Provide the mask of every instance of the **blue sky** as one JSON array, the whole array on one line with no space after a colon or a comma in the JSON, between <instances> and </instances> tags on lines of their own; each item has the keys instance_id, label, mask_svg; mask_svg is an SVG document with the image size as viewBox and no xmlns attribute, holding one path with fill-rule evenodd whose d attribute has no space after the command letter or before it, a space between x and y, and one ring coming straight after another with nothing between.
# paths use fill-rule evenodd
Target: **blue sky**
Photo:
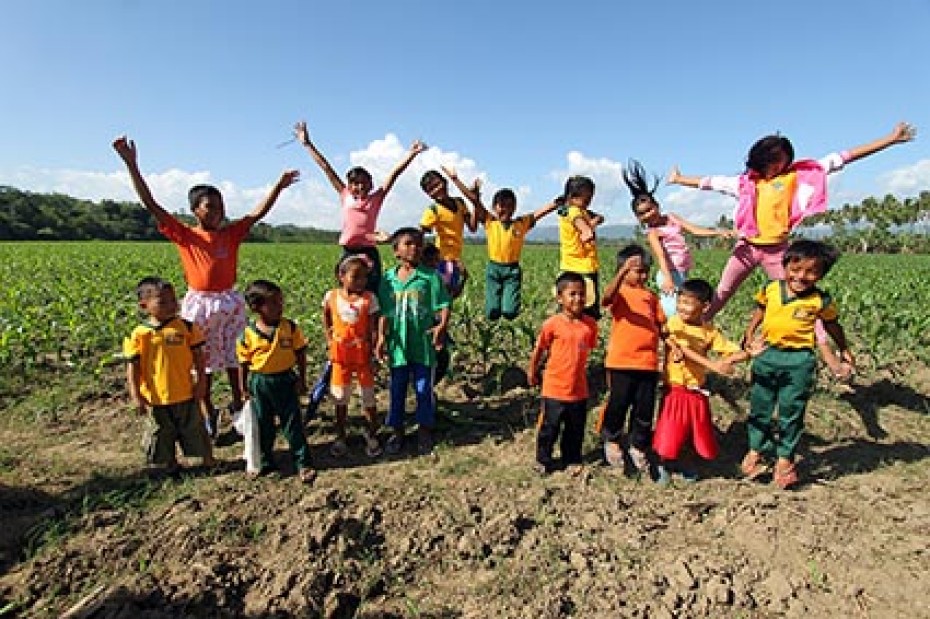
<instances>
[{"instance_id":1,"label":"blue sky","mask_svg":"<svg viewBox=\"0 0 930 619\"><path fill-rule=\"evenodd\" d=\"M232 217L248 211L284 169L299 168L303 180L285 193L268 220L335 229L339 224L335 193L299 145L276 146L290 137L294 121L306 118L313 138L340 174L353 165L365 165L381 180L415 138L431 145L397 185L382 214L380 228L415 223L428 201L418 187L419 174L442 163L457 167L463 177L482 176L490 190L505 186L517 188L522 211L535 208L557 194L568 173L588 173L598 185L593 207L615 225L632 222L628 196L619 179L620 165L632 156L662 176L675 163L686 174L739 174L749 146L760 136L778 131L791 138L799 156L816 157L878 138L903 119L918 125L918 138L850 166L830 181L834 206L887 192L905 197L930 188L930 38L930 3L925 0L870 1L698 2L659 0L635 3L612 0L561 2L363 0L354 2L206 0L8 0L3 3L4 34L0 48L5 86L0 101L0 184L90 198L135 199L110 141L124 132L137 141L142 168L158 200L169 210L186 210L185 190L197 181L220 186ZM665 187L658 192L665 209L698 222L711 222L734 207L731 200L696 190Z\"/></svg>"}]
</instances>

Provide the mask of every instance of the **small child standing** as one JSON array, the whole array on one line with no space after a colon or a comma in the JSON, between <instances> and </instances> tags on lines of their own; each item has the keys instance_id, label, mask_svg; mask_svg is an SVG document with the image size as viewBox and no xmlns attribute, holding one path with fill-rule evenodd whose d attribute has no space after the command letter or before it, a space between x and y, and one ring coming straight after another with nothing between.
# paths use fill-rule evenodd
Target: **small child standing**
<instances>
[{"instance_id":1,"label":"small child standing","mask_svg":"<svg viewBox=\"0 0 930 619\"><path fill-rule=\"evenodd\" d=\"M838 346L841 359L851 370L855 370L855 362L838 319L837 309L830 295L817 288L816 284L826 275L838 259L838 252L826 243L810 240L797 240L787 247L783 256L784 279L772 281L756 297L758 305L751 318L743 342L753 342L760 324L766 348L753 360L749 418L747 422L749 449L741 464L742 473L751 480L766 472L765 457L774 454L777 458L773 475L774 482L784 490L799 482L794 457L803 431L806 408L815 380L815 323L819 318L824 329ZM778 410L777 431L772 421L776 406Z\"/></svg>"},{"instance_id":2,"label":"small child standing","mask_svg":"<svg viewBox=\"0 0 930 619\"><path fill-rule=\"evenodd\" d=\"M610 310L612 320L605 361L610 396L602 411L601 430L603 434L606 462L612 466L623 466L624 459L621 441L629 414L629 459L640 474L648 471L648 453L652 440L652 427L659 371L658 341L667 337L666 318L656 295L644 286L649 274L650 259L644 248L636 244L630 244L617 253L617 272L605 288L602 304Z\"/></svg>"},{"instance_id":3,"label":"small child standing","mask_svg":"<svg viewBox=\"0 0 930 619\"><path fill-rule=\"evenodd\" d=\"M378 237L376 229L378 217L384 201L399 177L419 154L426 150L426 145L419 141L415 141L403 158L391 171L379 188L374 189L372 176L366 168L355 166L346 173L346 183L342 180L310 138L306 122L300 121L294 127L295 137L307 150L339 195L342 213L342 225L338 243L343 249L342 259L350 255L363 254L371 261L365 289L377 294L382 273L382 265L377 247Z\"/></svg>"},{"instance_id":4,"label":"small child standing","mask_svg":"<svg viewBox=\"0 0 930 619\"><path fill-rule=\"evenodd\" d=\"M646 227L646 234L650 249L657 263L656 282L660 291L662 307L667 317L674 316L676 309L676 290L688 277L689 272L693 265L693 259L683 233L686 232L695 236L710 237L735 238L735 233L730 230L711 229L696 225L675 214L662 212L654 194L660 182L657 176L651 186L643 167L637 160L631 160L623 171L623 180L633 196L631 204L632 209L639 222Z\"/></svg>"},{"instance_id":5,"label":"small child standing","mask_svg":"<svg viewBox=\"0 0 930 619\"><path fill-rule=\"evenodd\" d=\"M177 316L178 304L173 286L162 278L148 277L141 280L136 288L139 307L149 318L134 329L122 346L127 362L127 380L131 399L141 417L150 412L154 423L144 440L147 464L163 467L170 476L179 472L175 443L179 443L185 456L201 457L206 468L215 465L211 445L198 407L203 406L206 383L203 358L204 339L198 326Z\"/></svg>"},{"instance_id":6,"label":"small child standing","mask_svg":"<svg viewBox=\"0 0 930 619\"><path fill-rule=\"evenodd\" d=\"M494 194L492 202L493 213L486 209L480 199L480 183L476 180L471 188L465 185L453 169L444 168L445 172L474 206L477 221L485 226L488 256L485 283L485 313L488 319L493 321L502 318L513 320L519 315L521 307L521 293L523 274L519 262L526 236L539 220L558 208L557 202L550 203L529 214L514 218L518 199L512 189L504 188Z\"/></svg>"},{"instance_id":7,"label":"small child standing","mask_svg":"<svg viewBox=\"0 0 930 619\"><path fill-rule=\"evenodd\" d=\"M170 214L156 202L139 169L135 143L123 135L113 142L114 148L125 164L136 192L145 208L154 216L160 232L177 246L188 288L181 305L181 316L199 325L205 337L204 356L206 375L205 396L208 432L215 438L217 431L218 415L211 396L212 374L226 370L232 395L231 409L239 410L242 405L238 362L236 356L236 340L246 324L245 303L241 294L234 289L237 277L238 249L249 233L251 227L268 213L283 190L298 180L298 171L285 171L265 198L247 215L229 225L225 221L225 208L222 196L217 188L209 185L196 185L189 190L189 205L197 221L197 226L189 227Z\"/></svg>"},{"instance_id":8,"label":"small child standing","mask_svg":"<svg viewBox=\"0 0 930 619\"><path fill-rule=\"evenodd\" d=\"M367 456L372 457L380 456L381 450L377 437L379 427L374 389L373 355L379 308L377 297L365 289L369 268L365 255L349 255L339 263L337 270L340 287L326 292L322 302L324 326L331 365L330 391L335 402L336 427L337 437L331 448L332 456L341 457L347 453L347 425L349 394L353 377L358 381L366 424L364 432Z\"/></svg>"},{"instance_id":9,"label":"small child standing","mask_svg":"<svg viewBox=\"0 0 930 619\"><path fill-rule=\"evenodd\" d=\"M386 359L390 369L390 406L386 423L394 430L384 449L391 454L398 454L403 447L405 402L408 385L413 382L416 399L416 418L418 425L418 450L424 456L433 452L433 428L435 424L435 403L433 391L433 370L436 363L436 351L443 347L449 318L449 296L439 276L435 271L418 266L423 245L423 233L416 228L406 227L396 230L392 236L392 245L398 265L384 273L378 298L382 313L379 323L377 354L379 359ZM437 313L439 318L438 324L434 323Z\"/></svg>"},{"instance_id":10,"label":"small child standing","mask_svg":"<svg viewBox=\"0 0 930 619\"><path fill-rule=\"evenodd\" d=\"M249 307L258 317L246 327L237 343L237 353L241 366L242 392L249 399L258 424L260 449L260 475L270 474L277 469L273 455L275 436L275 415L280 421L280 427L289 445L300 482L310 484L317 474L311 467L310 454L303 429L298 395L306 394L306 339L295 322L283 316L284 302L282 289L274 283L266 280L256 280L248 284L244 295Z\"/></svg>"},{"instance_id":11,"label":"small child standing","mask_svg":"<svg viewBox=\"0 0 930 619\"><path fill-rule=\"evenodd\" d=\"M597 325L595 320L584 313L586 303L584 278L580 274L570 272L559 275L556 282L556 291L560 312L544 322L531 355L527 372L529 384L535 387L539 382L539 371L545 357L545 366L542 378L542 408L538 419L535 470L541 474L548 474L556 468L552 450L559 439L562 465L571 473L577 474L581 472L584 429L586 425L588 389L586 369L589 354L597 346Z\"/></svg>"},{"instance_id":12,"label":"small child standing","mask_svg":"<svg viewBox=\"0 0 930 619\"><path fill-rule=\"evenodd\" d=\"M425 232L434 232L436 236L436 244L440 252L440 261L437 271L452 298L456 298L462 293L466 276L462 255L465 228L474 233L478 227L474 213L468 209L464 199L450 196L448 192L448 181L436 170L428 170L421 178L420 183L422 190L435 202L424 211L419 226Z\"/></svg>"},{"instance_id":13,"label":"small child standing","mask_svg":"<svg viewBox=\"0 0 930 619\"><path fill-rule=\"evenodd\" d=\"M578 273L585 279L586 301L585 313L597 320L601 316L599 299L600 295L598 276L599 267L595 228L605 221L603 217L589 209L595 190L595 185L592 179L585 176L573 176L566 180L563 195L556 201L559 208L560 271Z\"/></svg>"},{"instance_id":14,"label":"small child standing","mask_svg":"<svg viewBox=\"0 0 930 619\"><path fill-rule=\"evenodd\" d=\"M660 461L658 469L658 482L663 485L670 482L670 474L675 468L687 482L697 481L697 473L684 458L679 459L679 454L686 443L691 442L697 455L706 460L714 460L719 453L707 392L703 390L707 370L728 376L733 374L733 363L746 360L749 355L737 344L727 340L719 330L709 322L704 321L703 316L713 297L713 288L706 280L689 278L680 284L677 300L677 311L668 321L669 341L675 343L682 354L668 354L665 361L665 392L655 429L652 447ZM722 356L717 359L709 359L709 351Z\"/></svg>"}]
</instances>

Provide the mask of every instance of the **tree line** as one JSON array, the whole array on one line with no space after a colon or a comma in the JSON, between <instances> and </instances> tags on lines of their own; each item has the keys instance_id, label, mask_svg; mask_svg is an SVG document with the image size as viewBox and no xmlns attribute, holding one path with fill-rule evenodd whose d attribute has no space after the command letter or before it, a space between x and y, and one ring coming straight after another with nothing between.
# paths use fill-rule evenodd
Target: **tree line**
<instances>
[{"instance_id":1,"label":"tree line","mask_svg":"<svg viewBox=\"0 0 930 619\"><path fill-rule=\"evenodd\" d=\"M0 185L0 240L115 240L134 241L163 240L152 217L139 203L105 200L94 202L56 193L35 193ZM869 197L858 204L847 204L805 220L800 230L802 235L826 238L843 251L858 253L872 252L891 253L930 253L930 191L922 191L918 196L901 199L890 194L881 199ZM338 232L293 225L274 225L260 223L253 227L249 240L261 242L313 242L336 243ZM729 246L729 240L709 239L693 239L696 247ZM717 222L718 227L732 227L733 221L724 215ZM188 214L177 214L184 222L193 223L195 218Z\"/></svg>"},{"instance_id":2,"label":"tree line","mask_svg":"<svg viewBox=\"0 0 930 619\"><path fill-rule=\"evenodd\" d=\"M26 241L31 240L90 240L157 241L165 239L158 231L154 217L137 202L118 202L106 199L98 202L79 199L56 193L35 193L0 185L0 240ZM338 232L291 225L272 225L260 222L252 228L248 240L262 242L315 242L336 243ZM176 217L192 225L196 221L191 214L177 213Z\"/></svg>"}]
</instances>

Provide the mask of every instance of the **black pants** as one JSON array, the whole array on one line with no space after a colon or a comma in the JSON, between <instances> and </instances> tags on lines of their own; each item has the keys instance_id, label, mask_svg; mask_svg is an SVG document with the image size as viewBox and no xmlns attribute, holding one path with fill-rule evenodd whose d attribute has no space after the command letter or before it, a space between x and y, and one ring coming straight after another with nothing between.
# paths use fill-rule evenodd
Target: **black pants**
<instances>
[{"instance_id":1,"label":"black pants","mask_svg":"<svg viewBox=\"0 0 930 619\"><path fill-rule=\"evenodd\" d=\"M647 370L622 370L607 368L609 391L609 397L604 415L602 430L605 440L616 443L622 435L629 415L629 423L630 445L646 452L650 448L658 377L658 372Z\"/></svg>"},{"instance_id":2,"label":"black pants","mask_svg":"<svg viewBox=\"0 0 930 619\"><path fill-rule=\"evenodd\" d=\"M587 411L587 400L567 402L544 397L538 421L537 446L537 462L549 469L554 467L553 450L561 429L560 452L563 466L582 463L582 447Z\"/></svg>"}]
</instances>

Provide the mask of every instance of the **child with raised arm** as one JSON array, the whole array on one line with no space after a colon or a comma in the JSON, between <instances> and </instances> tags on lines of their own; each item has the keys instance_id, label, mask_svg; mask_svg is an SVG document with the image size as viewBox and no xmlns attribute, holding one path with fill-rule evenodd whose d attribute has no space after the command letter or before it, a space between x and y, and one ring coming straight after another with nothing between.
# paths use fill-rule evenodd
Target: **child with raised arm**
<instances>
[{"instance_id":1,"label":"child with raised arm","mask_svg":"<svg viewBox=\"0 0 930 619\"><path fill-rule=\"evenodd\" d=\"M433 369L436 363L436 351L443 347L449 318L449 296L439 276L435 271L418 266L423 245L423 232L417 228L403 227L392 234L392 245L398 264L384 273L378 298L382 313L380 320L376 352L379 359L386 359L390 370L390 405L386 424L394 429L385 446L386 453L397 454L403 449L405 404L408 386L412 381L416 398L416 418L418 425L418 450L423 456L433 452L433 428L435 424L435 403L433 391ZM438 313L438 324L433 323Z\"/></svg>"},{"instance_id":2,"label":"child with raised arm","mask_svg":"<svg viewBox=\"0 0 930 619\"><path fill-rule=\"evenodd\" d=\"M374 190L372 176L365 168L356 166L347 171L345 183L338 175L310 138L306 122L300 120L294 127L295 137L308 151L339 195L342 214L342 225L338 243L343 249L342 258L356 254L365 255L371 263L366 286L367 290L377 293L382 272L382 265L377 246L377 219L385 199L397 180L418 154L426 150L427 146L418 140L413 143L405 156L388 175L380 187Z\"/></svg>"},{"instance_id":3,"label":"child with raised arm","mask_svg":"<svg viewBox=\"0 0 930 619\"><path fill-rule=\"evenodd\" d=\"M675 343L680 354L665 355L665 392L655 428L652 447L659 460L658 484L669 484L673 472L680 473L686 482L696 481L698 477L689 457L681 458L679 453L689 442L697 455L706 460L715 460L719 451L715 435L708 394L703 388L707 371L728 375L733 375L733 363L746 360L749 355L737 344L730 341L712 324L702 318L712 298L714 288L703 279L687 279L679 285L676 313L668 319L669 341ZM716 353L716 358L709 357L709 353Z\"/></svg>"},{"instance_id":4,"label":"child with raised arm","mask_svg":"<svg viewBox=\"0 0 930 619\"><path fill-rule=\"evenodd\" d=\"M799 481L794 457L803 431L806 406L815 382L815 321L820 320L824 328L839 348L842 360L853 371L856 362L848 347L844 331L838 320L837 308L829 294L819 289L816 285L830 270L838 258L838 251L825 243L809 240L797 240L787 247L783 257L784 278L769 283L756 295L757 307L751 318L743 342L753 342L760 325L766 348L753 360L749 418L747 424L749 449L741 464L742 473L751 480L768 470L764 459L773 455L777 458L773 475L774 482L783 489L793 486ZM777 426L772 420L777 406Z\"/></svg>"},{"instance_id":5,"label":"child with raised arm","mask_svg":"<svg viewBox=\"0 0 930 619\"><path fill-rule=\"evenodd\" d=\"M299 396L307 393L306 372L306 339L295 322L283 316L284 302L282 289L274 283L266 280L255 280L247 285L245 299L256 317L245 329L237 343L237 354L242 367L242 392L249 399L258 424L260 459L259 475L266 475L277 470L273 455L275 436L275 417L279 418L281 430L288 442L299 480L308 485L315 479L316 473L311 465L309 448L303 430L299 400Z\"/></svg>"},{"instance_id":6,"label":"child with raised arm","mask_svg":"<svg viewBox=\"0 0 930 619\"><path fill-rule=\"evenodd\" d=\"M587 376L587 363L590 352L596 347L598 331L596 321L584 313L586 288L584 278L576 273L567 272L559 275L556 282L556 293L560 311L544 322L529 360L528 381L531 386L539 385L539 370L545 362L542 378L542 404L537 425L536 460L534 467L539 474L548 474L557 468L552 453L556 442L560 442L561 465L574 475L581 471L583 435L586 424L588 391Z\"/></svg>"},{"instance_id":7,"label":"child with raised arm","mask_svg":"<svg viewBox=\"0 0 930 619\"><path fill-rule=\"evenodd\" d=\"M845 164L856 161L894 145L912 140L916 134L915 128L907 123L898 123L888 135L849 150L830 154L822 159L794 161L794 150L790 141L782 135L771 135L761 138L750 148L746 162L746 172L738 176L684 176L675 166L668 175L667 183L724 193L738 198L734 219L736 231L739 238L725 267L706 316L709 320L718 313L755 268L761 266L771 280L782 279L784 275L782 260L790 234L803 219L827 209L827 175L842 169Z\"/></svg>"},{"instance_id":8,"label":"child with raised arm","mask_svg":"<svg viewBox=\"0 0 930 619\"><path fill-rule=\"evenodd\" d=\"M239 410L242 405L238 363L236 357L236 341L246 324L245 303L241 294L234 289L237 277L238 251L253 225L268 213L283 190L298 180L298 171L284 171L269 193L248 215L230 223L226 222L223 198L218 189L209 185L196 185L189 190L190 207L198 223L192 227L185 225L156 202L140 171L135 143L122 135L112 145L125 164L136 192L144 206L155 218L160 232L177 246L188 288L181 305L181 316L197 324L202 330L205 338L204 355L206 378L205 402L208 413L207 424L209 433L216 437L218 415L211 396L212 374L226 370L232 394L231 410Z\"/></svg>"},{"instance_id":9,"label":"child with raised arm","mask_svg":"<svg viewBox=\"0 0 930 619\"><path fill-rule=\"evenodd\" d=\"M625 463L622 442L625 426L629 428L629 458L638 473L648 473L648 454L652 439L652 427L659 371L659 341L667 336L666 319L657 296L645 286L650 264L649 256L644 248L636 244L630 244L617 253L617 272L605 288L602 304L611 312L611 329L604 363L607 374L609 393L607 404L603 407L600 428L604 438L605 459L610 466L621 466Z\"/></svg>"},{"instance_id":10,"label":"child with raised arm","mask_svg":"<svg viewBox=\"0 0 930 619\"><path fill-rule=\"evenodd\" d=\"M147 315L146 321L134 329L123 345L124 356L127 360L127 380L131 399L140 416L151 414L153 423L144 441L147 464L163 467L168 474L176 474L180 468L176 455L176 442L180 445L185 456L201 457L205 466L213 466L215 462L199 408L203 405L207 385L203 359L204 338L198 326L177 316L178 304L174 289L168 281L154 277L141 279L136 288L139 308Z\"/></svg>"},{"instance_id":11,"label":"child with raised arm","mask_svg":"<svg viewBox=\"0 0 930 619\"><path fill-rule=\"evenodd\" d=\"M571 272L580 274L585 281L586 291L586 302L585 313L596 319L600 318L600 296L598 274L598 261L596 237L596 227L605 221L603 217L589 209L595 190L595 183L587 176L573 176L566 180L563 195L555 201L558 205L560 250L560 272Z\"/></svg>"},{"instance_id":12,"label":"child with raised arm","mask_svg":"<svg viewBox=\"0 0 930 619\"><path fill-rule=\"evenodd\" d=\"M420 221L420 228L425 232L434 232L436 236L436 244L440 252L440 261L437 271L453 299L461 295L467 275L461 258L464 242L464 230L466 226L470 232L474 233L478 227L475 215L467 206L463 198L449 196L448 183L445 177L437 171L429 170L421 176L420 187L435 202L425 209Z\"/></svg>"},{"instance_id":13,"label":"child with raised arm","mask_svg":"<svg viewBox=\"0 0 930 619\"><path fill-rule=\"evenodd\" d=\"M660 181L657 176L651 184L641 163L631 159L623 172L623 179L632 195L631 207L637 219L646 229L647 240L658 267L656 273L656 283L659 289L662 306L667 317L674 316L676 309L676 290L688 277L689 272L693 266L693 259L683 232L696 236L730 238L735 236L734 231L707 228L696 225L673 213L663 213L654 193Z\"/></svg>"},{"instance_id":14,"label":"child with raised arm","mask_svg":"<svg viewBox=\"0 0 930 619\"><path fill-rule=\"evenodd\" d=\"M512 189L504 188L495 193L492 200L492 212L486 209L480 199L480 184L476 178L472 188L465 185L459 178L454 169L444 167L443 170L474 206L477 222L485 226L488 256L485 284L485 312L488 319L493 321L502 318L513 320L519 315L521 307L522 270L519 263L526 235L535 225L537 221L558 208L556 202L549 203L532 213L514 217L518 199Z\"/></svg>"},{"instance_id":15,"label":"child with raised arm","mask_svg":"<svg viewBox=\"0 0 930 619\"><path fill-rule=\"evenodd\" d=\"M341 457L347 453L347 425L349 393L354 378L358 382L366 424L364 434L367 456L372 457L380 456L381 450L377 436L379 427L374 388L374 374L372 365L379 309L377 297L365 288L369 267L364 255L349 255L339 263L337 270L340 287L327 291L322 302L324 326L331 365L330 389L335 403L336 438L331 449L332 456Z\"/></svg>"}]
</instances>

